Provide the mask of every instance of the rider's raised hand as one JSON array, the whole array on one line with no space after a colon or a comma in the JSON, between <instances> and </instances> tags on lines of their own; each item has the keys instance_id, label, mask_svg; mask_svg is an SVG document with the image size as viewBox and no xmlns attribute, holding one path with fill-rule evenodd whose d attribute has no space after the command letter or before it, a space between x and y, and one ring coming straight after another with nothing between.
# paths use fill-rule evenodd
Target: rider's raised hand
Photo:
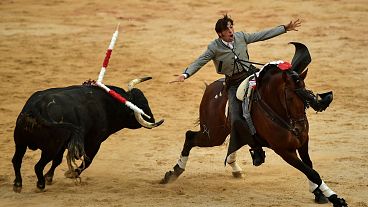
<instances>
[{"instance_id":1,"label":"rider's raised hand","mask_svg":"<svg viewBox=\"0 0 368 207\"><path fill-rule=\"evenodd\" d=\"M298 31L296 28L301 26L301 22L300 19L298 19L294 21L290 21L287 25L284 25L287 32L288 31Z\"/></svg>"}]
</instances>

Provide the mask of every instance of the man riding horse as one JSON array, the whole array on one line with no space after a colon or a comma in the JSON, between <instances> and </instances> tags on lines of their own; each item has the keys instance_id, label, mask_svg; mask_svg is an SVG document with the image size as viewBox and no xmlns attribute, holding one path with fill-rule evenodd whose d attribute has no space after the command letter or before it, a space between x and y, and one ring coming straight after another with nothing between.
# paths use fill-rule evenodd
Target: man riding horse
<instances>
[{"instance_id":1,"label":"man riding horse","mask_svg":"<svg viewBox=\"0 0 368 207\"><path fill-rule=\"evenodd\" d=\"M235 32L233 27L234 23L230 16L224 15L224 17L218 20L215 26L215 30L219 37L209 44L207 50L185 69L183 73L177 77L173 82L182 82L191 76L195 73L211 60L214 62L217 73L225 75L225 86L227 91L229 103L229 113L231 126L230 143L243 143L239 146L236 146L235 149L239 149L243 144L247 144L251 147L250 151L253 161L253 165L258 166L265 162L265 154L259 142L251 119L242 117L242 103L236 98L236 92L239 85L242 81L259 70L249 62L249 58L247 46L248 44L269 39L285 33L288 31L298 31L297 27L301 26L300 20L292 21L285 25L281 25L273 28L253 33ZM299 91L298 95L304 100L304 102L318 112L325 110L332 101L332 93L327 93L327 95L318 97L308 90ZM249 114L247 105L244 108L244 114ZM245 135L244 132L250 132Z\"/></svg>"}]
</instances>

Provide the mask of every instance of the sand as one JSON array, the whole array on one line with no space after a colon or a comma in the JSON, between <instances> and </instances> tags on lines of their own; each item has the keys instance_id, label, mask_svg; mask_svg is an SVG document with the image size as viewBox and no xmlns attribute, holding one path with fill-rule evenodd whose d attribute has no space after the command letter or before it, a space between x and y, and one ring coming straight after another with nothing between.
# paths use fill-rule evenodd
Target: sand
<instances>
[{"instance_id":1,"label":"sand","mask_svg":"<svg viewBox=\"0 0 368 207\"><path fill-rule=\"evenodd\" d=\"M228 12L235 21L235 30L252 32L286 23L299 17L303 22L298 32L291 32L268 41L249 45L251 61L264 62L280 59L290 61L295 49L287 42L298 41L307 45L313 58L306 81L307 87L316 92L334 91L334 101L326 112L316 114L311 108L307 112L310 124L310 153L315 168L327 184L353 207L368 207L368 137L367 94L368 4L365 0L285 1L245 1L191 0L177 1L161 0L145 1L113 0L109 1L71 0L1 0L0 5L0 115L0 206L36 207L43 206L184 206L316 206L304 175L287 164L271 150L267 149L266 163L259 167L252 166L247 146L238 152L238 161L244 171L243 178L232 178L230 166L224 167L223 162L227 148L226 144L211 148L194 148L191 152L185 173L175 182L168 185L158 184L163 175L175 165L181 151L186 130L197 130L198 108L205 84L222 77L215 73L213 64L209 63L194 76L182 83L167 84L205 50L208 43L215 38L214 24L218 18ZM33 92L47 88L77 85L90 78L96 80L111 37L118 22L122 28L111 58L104 82L127 89L127 83L136 77L153 76L152 80L138 86L146 94L156 119L165 118L165 123L156 129L120 130L103 143L91 166L82 175L82 183L63 177L67 167L65 159L56 171L53 185L46 186L46 192L39 193L36 187L36 177L33 169L40 156L40 151L27 151L22 164L23 190L19 195L12 190L14 175L11 161L14 151L13 133L16 119L27 99Z\"/></svg>"}]
</instances>

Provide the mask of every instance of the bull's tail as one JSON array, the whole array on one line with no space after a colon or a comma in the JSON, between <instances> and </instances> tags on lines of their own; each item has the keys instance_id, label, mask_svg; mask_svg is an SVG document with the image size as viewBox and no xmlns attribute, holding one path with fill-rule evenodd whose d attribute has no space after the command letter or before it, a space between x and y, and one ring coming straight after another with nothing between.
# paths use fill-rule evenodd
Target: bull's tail
<instances>
[{"instance_id":1,"label":"bull's tail","mask_svg":"<svg viewBox=\"0 0 368 207\"><path fill-rule=\"evenodd\" d=\"M68 167L70 172L74 172L78 167L76 160L81 160L82 162L81 168L78 170L83 170L85 167L85 162L88 158L86 155L84 148L84 139L82 134L79 128L74 128L72 131L69 141L67 145L68 152L67 155L67 161Z\"/></svg>"},{"instance_id":2,"label":"bull's tail","mask_svg":"<svg viewBox=\"0 0 368 207\"><path fill-rule=\"evenodd\" d=\"M70 173L74 173L78 166L76 162L76 160L81 160L82 162L81 166L79 169L81 172L85 167L85 162L88 158L86 155L84 146L84 138L83 133L81 129L82 128L75 125L76 124L68 123L58 123L54 122L50 124L56 127L61 128L65 128L70 131L70 134L68 140L66 144L66 148L68 149L67 157L66 157L69 170ZM80 175L76 175L77 178Z\"/></svg>"},{"instance_id":3,"label":"bull's tail","mask_svg":"<svg viewBox=\"0 0 368 207\"><path fill-rule=\"evenodd\" d=\"M82 164L81 166L83 170L85 166L85 160L88 159L85 152L84 147L84 137L81 128L72 123L64 122L57 122L48 117L44 118L40 113L39 110L33 110L29 113L22 113L20 119L30 120L32 124L32 131L35 126L41 125L56 129L65 129L71 132L65 146L68 150L67 157L68 168L74 172L76 164L76 160L82 160Z\"/></svg>"}]
</instances>

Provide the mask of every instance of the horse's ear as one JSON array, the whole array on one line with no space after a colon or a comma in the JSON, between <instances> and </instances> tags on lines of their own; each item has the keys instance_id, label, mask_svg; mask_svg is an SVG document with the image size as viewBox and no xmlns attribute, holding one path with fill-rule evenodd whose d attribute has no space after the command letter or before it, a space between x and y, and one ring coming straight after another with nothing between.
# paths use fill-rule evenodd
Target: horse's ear
<instances>
[{"instance_id":1,"label":"horse's ear","mask_svg":"<svg viewBox=\"0 0 368 207\"><path fill-rule=\"evenodd\" d=\"M308 68L304 70L299 76L303 81L305 78L306 78L308 70Z\"/></svg>"}]
</instances>

